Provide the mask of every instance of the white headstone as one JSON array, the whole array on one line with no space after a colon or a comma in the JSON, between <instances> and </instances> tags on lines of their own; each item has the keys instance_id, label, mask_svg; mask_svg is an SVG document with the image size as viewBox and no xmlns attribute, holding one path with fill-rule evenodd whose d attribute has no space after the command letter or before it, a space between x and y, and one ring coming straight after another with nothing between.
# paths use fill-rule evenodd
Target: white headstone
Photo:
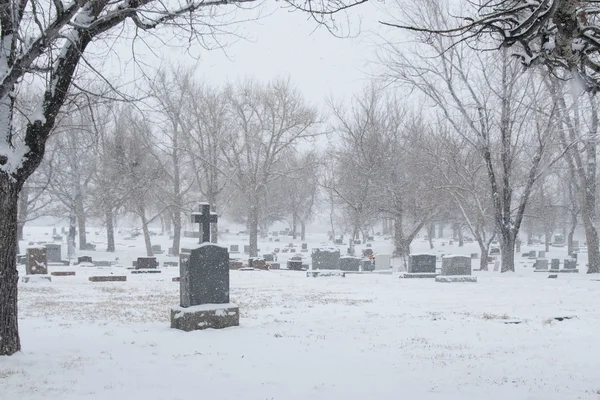
<instances>
[{"instance_id":1,"label":"white headstone","mask_svg":"<svg viewBox=\"0 0 600 400\"><path fill-rule=\"evenodd\" d=\"M391 255L387 254L376 254L375 259L375 270L389 270L391 265Z\"/></svg>"}]
</instances>

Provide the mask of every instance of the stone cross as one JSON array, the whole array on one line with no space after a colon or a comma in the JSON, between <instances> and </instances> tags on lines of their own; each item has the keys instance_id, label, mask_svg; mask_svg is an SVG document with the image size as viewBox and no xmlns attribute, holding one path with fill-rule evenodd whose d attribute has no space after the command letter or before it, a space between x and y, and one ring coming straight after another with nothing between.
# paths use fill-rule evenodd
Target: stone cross
<instances>
[{"instance_id":1,"label":"stone cross","mask_svg":"<svg viewBox=\"0 0 600 400\"><path fill-rule=\"evenodd\" d=\"M213 212L210 212L210 205L207 203L200 203L199 208L199 212L192 212L192 223L199 223L201 232L199 243L210 242L210 223L217 223L217 214Z\"/></svg>"}]
</instances>

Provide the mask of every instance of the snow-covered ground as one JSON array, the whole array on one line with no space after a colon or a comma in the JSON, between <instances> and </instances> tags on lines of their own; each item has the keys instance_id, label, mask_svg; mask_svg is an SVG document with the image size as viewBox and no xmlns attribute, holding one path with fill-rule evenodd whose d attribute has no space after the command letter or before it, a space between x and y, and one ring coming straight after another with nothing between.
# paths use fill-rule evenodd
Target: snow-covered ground
<instances>
[{"instance_id":1,"label":"snow-covered ground","mask_svg":"<svg viewBox=\"0 0 600 400\"><path fill-rule=\"evenodd\" d=\"M177 267L161 268L162 274L134 275L122 268L50 267L50 271L76 270L76 277L54 277L51 283L20 284L20 324L23 352L10 357L0 357L0 399L37 399L212 399L276 400L339 399L600 399L600 384L595 373L600 366L600 345L597 339L600 326L600 314L595 304L600 288L600 277L586 275L581 264L581 274L560 274L557 279L548 279L548 274L533 273L530 261L519 260L517 273L475 272L478 283L436 283L431 279L403 279L390 275L349 275L342 277L307 278L303 272L283 271L231 271L231 300L240 306L240 327L186 333L169 328L168 309L179 302L179 285L171 280L180 273ZM120 237L117 256L134 258L143 255L143 240L124 241ZM469 254L478 250L472 243L462 248L436 241L435 254ZM127 282L89 283L87 276L110 273L127 275ZM392 243L378 239L373 245L376 252L390 252ZM293 241L282 238L280 243L261 242L262 253ZM31 228L29 240L48 240L44 232ZM419 239L413 247L413 252L429 252L427 243ZM222 244L244 243L244 236L223 237ZM113 254L85 251L96 260L115 258ZM565 248L554 248L548 256L564 258ZM154 240L166 250L169 238L157 236ZM309 248L323 241L325 237L317 234L309 242ZM187 239L181 246L193 245L194 239ZM290 254L280 256L283 265Z\"/></svg>"}]
</instances>

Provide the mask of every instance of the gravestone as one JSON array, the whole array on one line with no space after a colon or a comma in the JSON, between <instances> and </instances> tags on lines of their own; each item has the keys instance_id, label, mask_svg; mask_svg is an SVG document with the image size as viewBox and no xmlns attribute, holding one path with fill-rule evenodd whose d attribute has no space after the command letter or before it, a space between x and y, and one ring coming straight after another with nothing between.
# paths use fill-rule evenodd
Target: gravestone
<instances>
[{"instance_id":1,"label":"gravestone","mask_svg":"<svg viewBox=\"0 0 600 400\"><path fill-rule=\"evenodd\" d=\"M577 268L577 260L573 259L565 259L564 262L564 269L560 272L573 273L578 273L579 271Z\"/></svg>"},{"instance_id":2,"label":"gravestone","mask_svg":"<svg viewBox=\"0 0 600 400\"><path fill-rule=\"evenodd\" d=\"M88 263L92 264L92 257L90 256L80 256L79 255L77 264Z\"/></svg>"},{"instance_id":3,"label":"gravestone","mask_svg":"<svg viewBox=\"0 0 600 400\"><path fill-rule=\"evenodd\" d=\"M554 237L554 241L553 245L557 247L563 247L565 244L565 240L564 235L560 234L556 234Z\"/></svg>"},{"instance_id":4,"label":"gravestone","mask_svg":"<svg viewBox=\"0 0 600 400\"><path fill-rule=\"evenodd\" d=\"M374 253L372 249L368 248L362 251L363 255L363 257L368 257L368 258L372 257Z\"/></svg>"},{"instance_id":5,"label":"gravestone","mask_svg":"<svg viewBox=\"0 0 600 400\"><path fill-rule=\"evenodd\" d=\"M515 248L516 253L519 253L521 250L521 240L519 239L517 239L515 243Z\"/></svg>"},{"instance_id":6,"label":"gravestone","mask_svg":"<svg viewBox=\"0 0 600 400\"><path fill-rule=\"evenodd\" d=\"M410 273L436 273L436 256L432 254L409 254L408 271Z\"/></svg>"},{"instance_id":7,"label":"gravestone","mask_svg":"<svg viewBox=\"0 0 600 400\"><path fill-rule=\"evenodd\" d=\"M270 269L269 268L264 258L260 257L251 257L248 262L248 266L257 269L266 270Z\"/></svg>"},{"instance_id":8,"label":"gravestone","mask_svg":"<svg viewBox=\"0 0 600 400\"><path fill-rule=\"evenodd\" d=\"M137 260L135 267L136 270L143 269L154 269L158 268L158 263L156 257L138 257Z\"/></svg>"},{"instance_id":9,"label":"gravestone","mask_svg":"<svg viewBox=\"0 0 600 400\"><path fill-rule=\"evenodd\" d=\"M558 259L553 259L551 260L550 269L553 270L559 270L560 268L560 260Z\"/></svg>"},{"instance_id":10,"label":"gravestone","mask_svg":"<svg viewBox=\"0 0 600 400\"><path fill-rule=\"evenodd\" d=\"M547 272L548 270L548 260L546 259L537 259L534 265L535 271L536 272Z\"/></svg>"},{"instance_id":11,"label":"gravestone","mask_svg":"<svg viewBox=\"0 0 600 400\"><path fill-rule=\"evenodd\" d=\"M471 253L471 255L470 255L472 260L474 259L478 259L478 253Z\"/></svg>"},{"instance_id":12,"label":"gravestone","mask_svg":"<svg viewBox=\"0 0 600 400\"><path fill-rule=\"evenodd\" d=\"M537 258L536 256L536 252L535 250L531 250L529 253L525 253L524 256L526 256L531 259L533 259Z\"/></svg>"},{"instance_id":13,"label":"gravestone","mask_svg":"<svg viewBox=\"0 0 600 400\"><path fill-rule=\"evenodd\" d=\"M191 217L192 223L196 223L200 224L200 229L202 233L199 243L205 243L210 242L210 223L217 223L218 215L214 212L210 212L210 203L200 203L198 212L193 212Z\"/></svg>"},{"instance_id":14,"label":"gravestone","mask_svg":"<svg viewBox=\"0 0 600 400\"><path fill-rule=\"evenodd\" d=\"M239 253L239 245L230 245L230 253L232 254Z\"/></svg>"},{"instance_id":15,"label":"gravestone","mask_svg":"<svg viewBox=\"0 0 600 400\"><path fill-rule=\"evenodd\" d=\"M353 271L358 272L360 269L361 263L361 259L356 257L348 256L344 256L339 258L339 269L342 271ZM314 268L314 263L313 265L313 270Z\"/></svg>"},{"instance_id":16,"label":"gravestone","mask_svg":"<svg viewBox=\"0 0 600 400\"><path fill-rule=\"evenodd\" d=\"M436 271L436 256L433 254L410 254L409 257L407 271L404 275L405 278L434 278L438 275Z\"/></svg>"},{"instance_id":17,"label":"gravestone","mask_svg":"<svg viewBox=\"0 0 600 400\"><path fill-rule=\"evenodd\" d=\"M375 266L374 261L373 259L363 259L361 268L363 272L368 272L373 271L375 270Z\"/></svg>"},{"instance_id":18,"label":"gravestone","mask_svg":"<svg viewBox=\"0 0 600 400\"><path fill-rule=\"evenodd\" d=\"M471 275L472 271L471 266L471 258L467 256L456 255L442 256L442 264L441 275L435 277L436 282L442 282L446 283L451 282L477 282L477 277Z\"/></svg>"},{"instance_id":19,"label":"gravestone","mask_svg":"<svg viewBox=\"0 0 600 400\"><path fill-rule=\"evenodd\" d=\"M59 244L47 244L45 245L46 249L46 253L48 263L61 262L62 261L61 250L61 245Z\"/></svg>"},{"instance_id":20,"label":"gravestone","mask_svg":"<svg viewBox=\"0 0 600 400\"><path fill-rule=\"evenodd\" d=\"M391 255L387 254L377 254L375 257L375 271L389 271L391 266Z\"/></svg>"},{"instance_id":21,"label":"gravestone","mask_svg":"<svg viewBox=\"0 0 600 400\"><path fill-rule=\"evenodd\" d=\"M545 258L545 253L547 252L543 251L539 251L538 254L538 258Z\"/></svg>"},{"instance_id":22,"label":"gravestone","mask_svg":"<svg viewBox=\"0 0 600 400\"><path fill-rule=\"evenodd\" d=\"M262 258L267 262L271 262L275 261L275 259L274 254L270 253L266 253L268 254L263 254L263 256Z\"/></svg>"},{"instance_id":23,"label":"gravestone","mask_svg":"<svg viewBox=\"0 0 600 400\"><path fill-rule=\"evenodd\" d=\"M224 304L229 303L229 256L227 250L219 246L213 245L205 244L180 256L180 276L181 280L180 303L181 307L190 307L205 304Z\"/></svg>"},{"instance_id":24,"label":"gravestone","mask_svg":"<svg viewBox=\"0 0 600 400\"><path fill-rule=\"evenodd\" d=\"M163 254L163 251L161 245L152 245L151 249L153 254Z\"/></svg>"},{"instance_id":25,"label":"gravestone","mask_svg":"<svg viewBox=\"0 0 600 400\"><path fill-rule=\"evenodd\" d=\"M500 261L498 260L497 259L494 263L493 271L496 272L498 272L500 268Z\"/></svg>"},{"instance_id":26,"label":"gravestone","mask_svg":"<svg viewBox=\"0 0 600 400\"><path fill-rule=\"evenodd\" d=\"M295 256L288 260L287 263L287 269L290 270L294 270L299 271L303 270L303 264L301 256ZM340 268L335 268L338 269Z\"/></svg>"},{"instance_id":27,"label":"gravestone","mask_svg":"<svg viewBox=\"0 0 600 400\"><path fill-rule=\"evenodd\" d=\"M308 252L308 244L306 243L302 243L301 252Z\"/></svg>"},{"instance_id":28,"label":"gravestone","mask_svg":"<svg viewBox=\"0 0 600 400\"><path fill-rule=\"evenodd\" d=\"M489 255L500 255L500 248L498 247L491 247L489 253Z\"/></svg>"},{"instance_id":29,"label":"gravestone","mask_svg":"<svg viewBox=\"0 0 600 400\"><path fill-rule=\"evenodd\" d=\"M229 254L226 248L210 243L210 235L209 222L215 222L205 218L203 224L203 233L202 238L204 242L196 248L190 249L190 253L183 253L180 257L180 305L171 309L171 327L177 329L188 331L212 328L222 328L239 325L239 308L230 302L229 291Z\"/></svg>"},{"instance_id":30,"label":"gravestone","mask_svg":"<svg viewBox=\"0 0 600 400\"><path fill-rule=\"evenodd\" d=\"M249 254L250 252L250 245L244 245L244 254Z\"/></svg>"},{"instance_id":31,"label":"gravestone","mask_svg":"<svg viewBox=\"0 0 600 400\"><path fill-rule=\"evenodd\" d=\"M26 253L26 275L48 275L47 262L47 255L45 247L33 247L31 248L27 248Z\"/></svg>"},{"instance_id":32,"label":"gravestone","mask_svg":"<svg viewBox=\"0 0 600 400\"><path fill-rule=\"evenodd\" d=\"M311 259L312 257L312 269L315 270L333 270L340 269L340 251L336 249L320 249L316 248L318 249L313 249Z\"/></svg>"}]
</instances>

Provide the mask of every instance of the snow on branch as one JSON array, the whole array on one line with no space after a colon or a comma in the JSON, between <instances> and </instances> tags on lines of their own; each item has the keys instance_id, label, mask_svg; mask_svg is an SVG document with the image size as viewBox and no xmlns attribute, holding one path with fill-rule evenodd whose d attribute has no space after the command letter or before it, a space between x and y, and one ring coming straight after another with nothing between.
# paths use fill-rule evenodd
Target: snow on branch
<instances>
[{"instance_id":1,"label":"snow on branch","mask_svg":"<svg viewBox=\"0 0 600 400\"><path fill-rule=\"evenodd\" d=\"M588 90L594 92L600 88L600 12L597 1L589 0L490 0L483 2L464 1L464 10L471 10L461 17L455 18L456 26L424 26L413 18L408 18L410 23L399 23L384 21L380 22L388 26L418 32L430 33L450 37L457 37L464 41L478 41L491 39L495 46L511 47L515 50L513 54L526 66L544 65L552 71L560 69L568 71ZM439 14L445 12L442 8L444 2L435 0L420 0L419 9L435 10ZM439 19L446 23L446 18Z\"/></svg>"}]
</instances>

